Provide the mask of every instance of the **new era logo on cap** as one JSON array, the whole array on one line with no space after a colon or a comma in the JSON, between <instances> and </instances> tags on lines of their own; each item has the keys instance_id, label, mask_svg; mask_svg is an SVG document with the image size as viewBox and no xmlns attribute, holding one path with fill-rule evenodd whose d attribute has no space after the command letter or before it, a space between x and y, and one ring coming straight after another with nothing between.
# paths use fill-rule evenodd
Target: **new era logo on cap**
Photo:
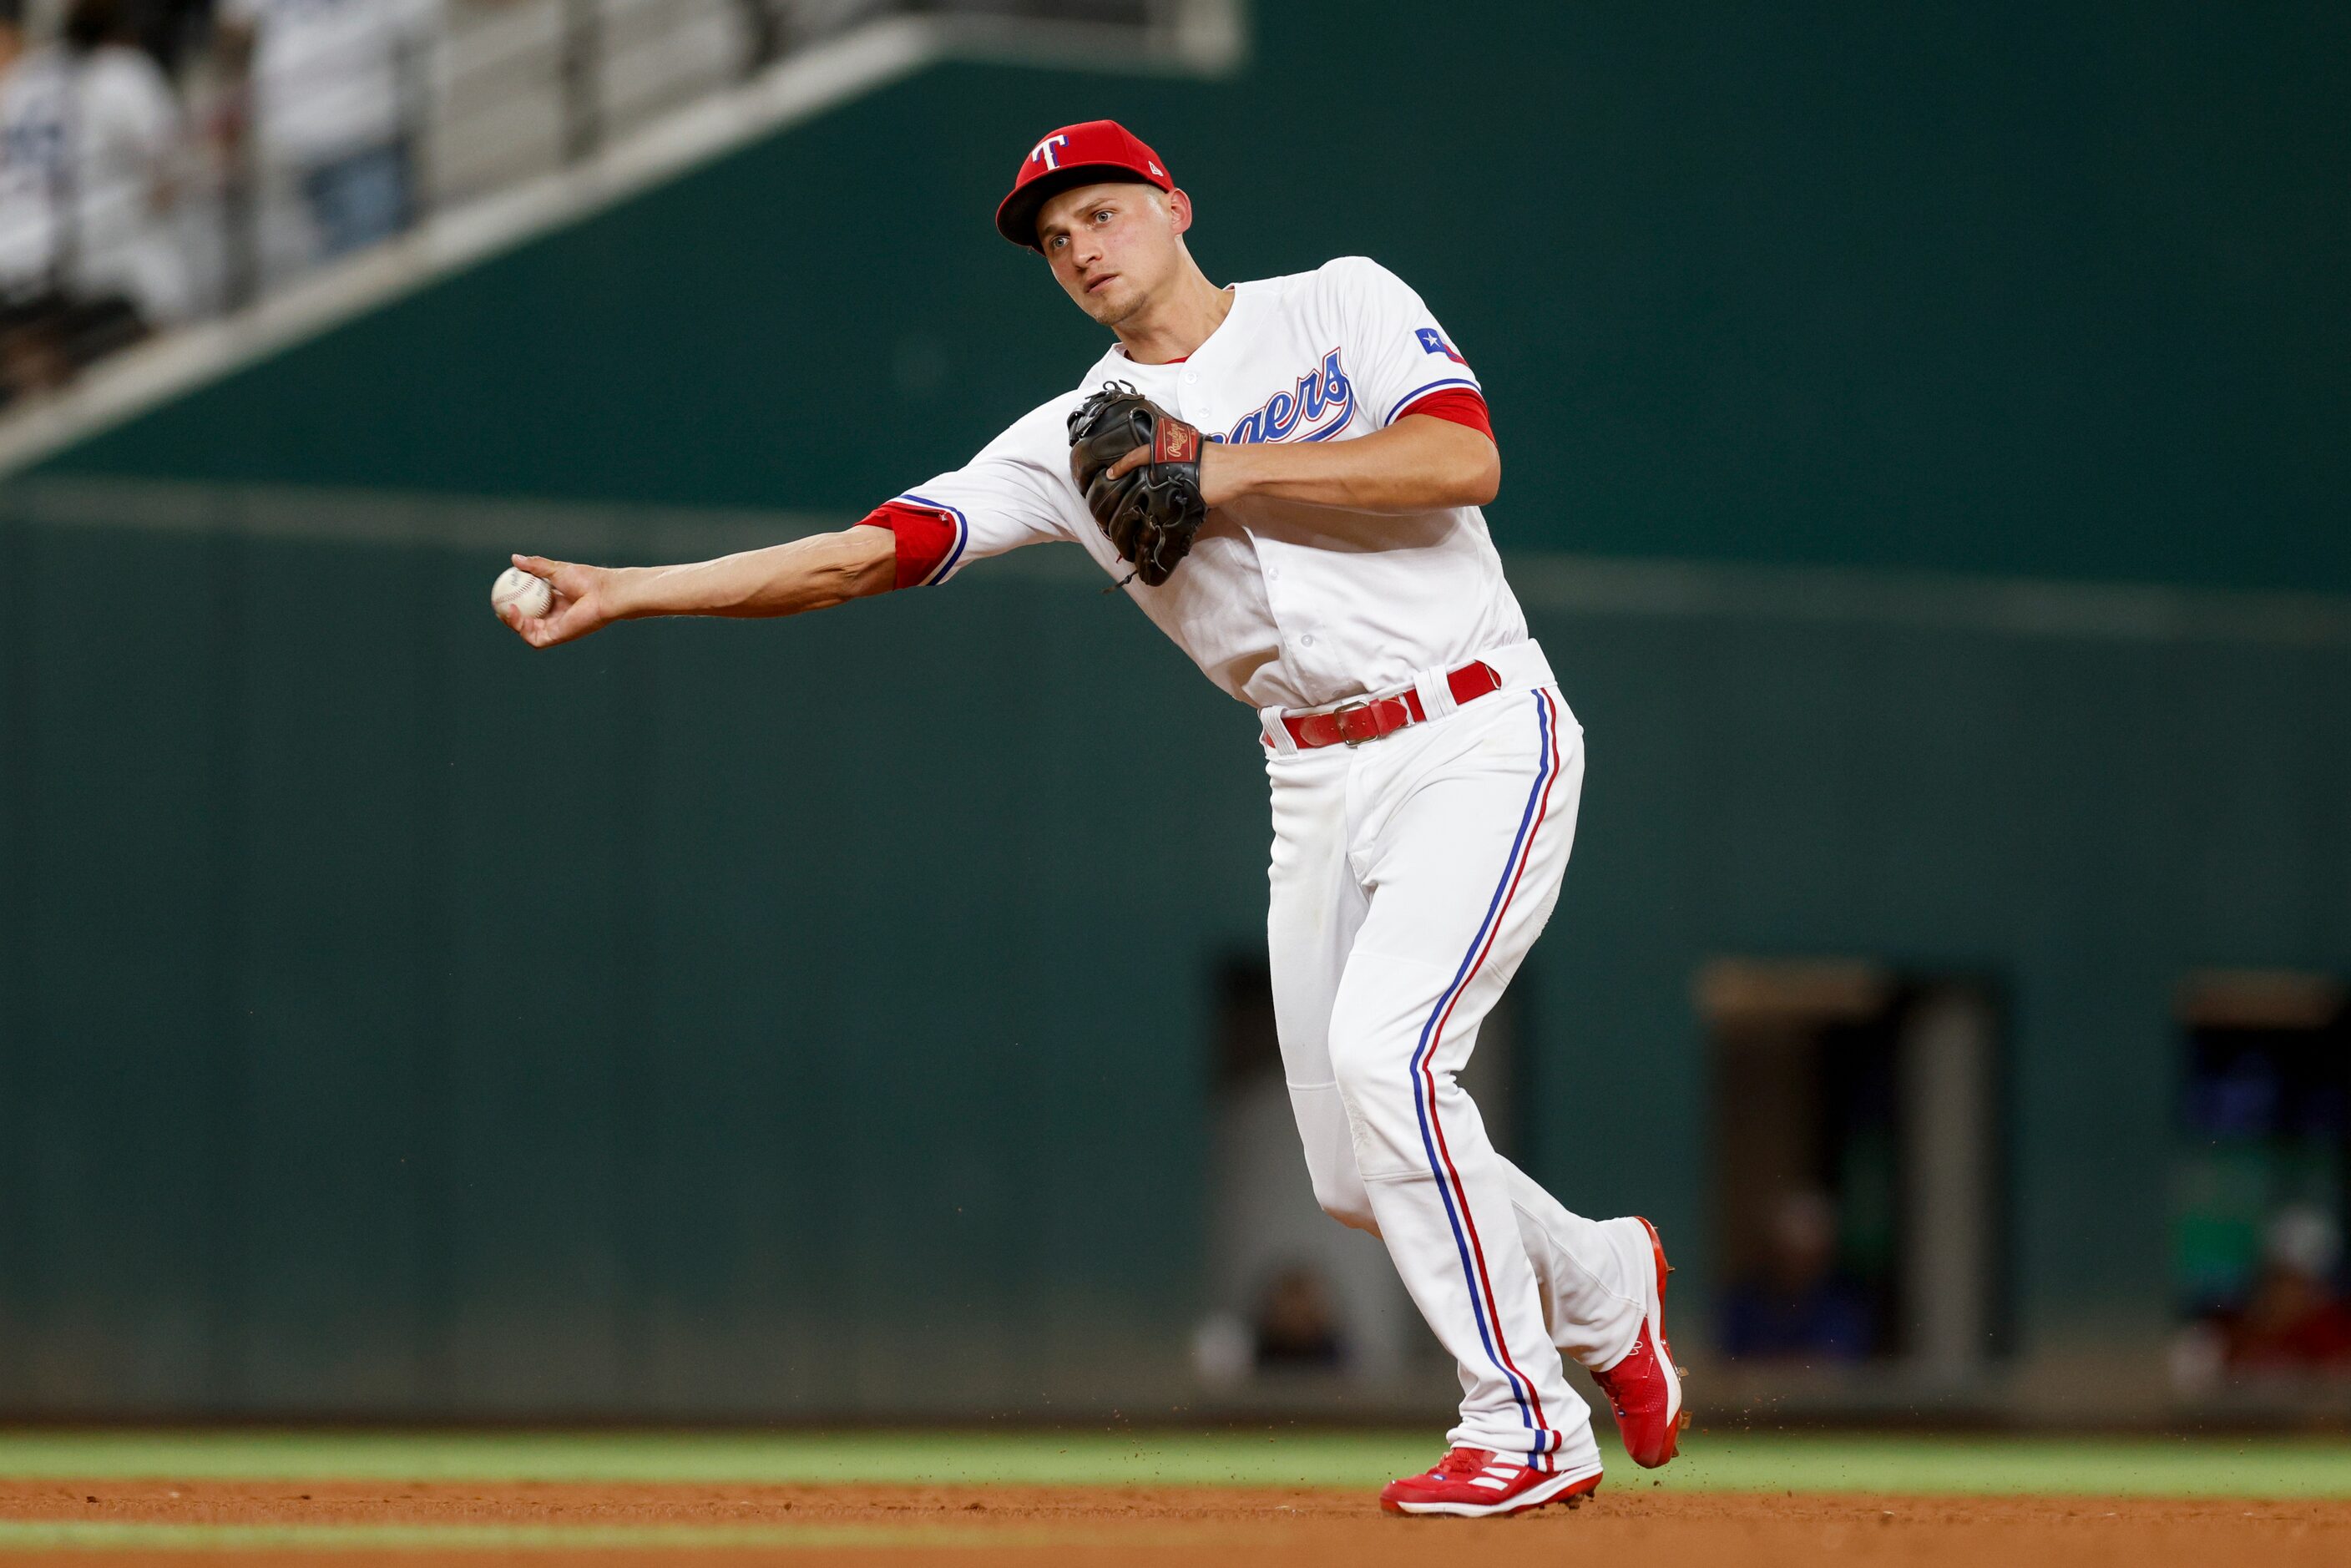
<instances>
[{"instance_id":1,"label":"new era logo on cap","mask_svg":"<svg viewBox=\"0 0 2351 1568\"><path fill-rule=\"evenodd\" d=\"M1080 184L1129 179L1171 192L1174 181L1153 150L1114 120L1102 120L1063 126L1040 139L1021 162L1013 188L998 208L997 225L1008 239L1027 248L1039 249L1035 233L1038 209L1053 195Z\"/></svg>"}]
</instances>

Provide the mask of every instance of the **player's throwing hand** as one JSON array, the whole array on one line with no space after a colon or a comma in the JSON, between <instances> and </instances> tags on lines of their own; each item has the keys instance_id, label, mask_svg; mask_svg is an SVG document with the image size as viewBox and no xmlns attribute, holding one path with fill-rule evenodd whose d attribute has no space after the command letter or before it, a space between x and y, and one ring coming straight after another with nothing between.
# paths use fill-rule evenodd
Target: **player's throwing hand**
<instances>
[{"instance_id":1,"label":"player's throwing hand","mask_svg":"<svg viewBox=\"0 0 2351 1568\"><path fill-rule=\"evenodd\" d=\"M511 601L497 607L499 618L533 647L545 647L577 639L595 631L613 618L608 612L605 590L609 570L519 554L511 557L514 567L547 582L552 598L543 614L527 616L519 604Z\"/></svg>"}]
</instances>

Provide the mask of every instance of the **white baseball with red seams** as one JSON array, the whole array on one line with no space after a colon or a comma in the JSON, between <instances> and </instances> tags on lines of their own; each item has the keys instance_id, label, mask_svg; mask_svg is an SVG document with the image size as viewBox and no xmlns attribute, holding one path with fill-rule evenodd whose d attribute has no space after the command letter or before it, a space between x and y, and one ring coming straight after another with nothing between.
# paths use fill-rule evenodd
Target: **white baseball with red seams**
<instances>
[{"instance_id":1,"label":"white baseball with red seams","mask_svg":"<svg viewBox=\"0 0 2351 1568\"><path fill-rule=\"evenodd\" d=\"M494 610L501 612L512 605L527 619L546 616L552 605L552 594L549 583L518 567L508 566L494 581L491 596Z\"/></svg>"},{"instance_id":2,"label":"white baseball with red seams","mask_svg":"<svg viewBox=\"0 0 2351 1568\"><path fill-rule=\"evenodd\" d=\"M1249 497L1216 508L1170 580L1124 591L1219 687L1260 712L1273 821L1268 945L1285 1071L1316 1197L1335 1218L1382 1238L1414 1300L1459 1366L1464 1396L1452 1442L1566 1477L1599 1471L1588 1409L1564 1380L1561 1352L1593 1368L1614 1365L1634 1347L1653 1300L1650 1234L1637 1219L1595 1222L1573 1214L1496 1151L1455 1075L1474 1051L1479 1030L1551 915L1569 858L1583 767L1583 734L1527 628L1478 507L1455 507L1336 527L1331 508ZM946 583L978 560L1024 545L1063 540L1085 549L1114 581L1130 578L1069 475L1068 413L1107 380L1123 380L1211 437L1233 441L1349 441L1421 411L1489 430L1477 377L1413 289L1373 261L1351 256L1304 274L1237 285L1227 319L1181 362L1139 364L1113 347L1073 390L1022 417L966 465L914 487L869 519L897 530L900 586ZM1427 718L1363 746L1298 747L1282 717L1409 690ZM1457 702L1446 675L1479 660L1499 678L1488 695Z\"/></svg>"}]
</instances>

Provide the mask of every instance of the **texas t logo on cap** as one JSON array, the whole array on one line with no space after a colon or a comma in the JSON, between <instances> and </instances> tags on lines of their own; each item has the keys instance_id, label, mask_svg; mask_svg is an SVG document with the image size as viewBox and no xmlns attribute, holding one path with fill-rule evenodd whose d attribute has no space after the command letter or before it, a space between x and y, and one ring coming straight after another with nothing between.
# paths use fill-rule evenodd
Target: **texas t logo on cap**
<instances>
[{"instance_id":1,"label":"texas t logo on cap","mask_svg":"<svg viewBox=\"0 0 2351 1568\"><path fill-rule=\"evenodd\" d=\"M1174 181L1154 151L1115 120L1101 120L1064 126L1040 139L1021 163L1014 185L997 211L997 227L1010 242L1040 251L1036 232L1037 213L1045 202L1062 191L1095 182L1131 181L1149 184L1165 192L1174 190Z\"/></svg>"}]
</instances>

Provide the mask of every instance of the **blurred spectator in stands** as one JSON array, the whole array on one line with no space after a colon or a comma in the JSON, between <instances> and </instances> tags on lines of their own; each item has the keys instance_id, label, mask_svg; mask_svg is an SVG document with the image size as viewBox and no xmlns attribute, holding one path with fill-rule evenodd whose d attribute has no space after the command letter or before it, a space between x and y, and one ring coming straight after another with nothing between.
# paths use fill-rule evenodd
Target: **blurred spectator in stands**
<instances>
[{"instance_id":1,"label":"blurred spectator in stands","mask_svg":"<svg viewBox=\"0 0 2351 1568\"><path fill-rule=\"evenodd\" d=\"M213 0L130 0L127 7L138 41L169 75L176 75L191 46L200 42L210 27Z\"/></svg>"},{"instance_id":2,"label":"blurred spectator in stands","mask_svg":"<svg viewBox=\"0 0 2351 1568\"><path fill-rule=\"evenodd\" d=\"M2332 1216L2315 1207L2299 1206L2279 1211L2267 1228L2262 1270L2244 1305L2224 1322L2227 1364L2232 1369L2351 1368L2351 1307L2336 1286L2343 1249L2342 1230Z\"/></svg>"},{"instance_id":3,"label":"blurred spectator in stands","mask_svg":"<svg viewBox=\"0 0 2351 1568\"><path fill-rule=\"evenodd\" d=\"M1837 1211L1828 1196L1812 1189L1786 1193L1773 1207L1767 1233L1768 1253L1757 1271L1734 1284L1724 1300L1720 1343L1726 1354L1733 1358L1851 1361L1868 1356L1875 1345L1874 1323L1865 1294L1836 1272Z\"/></svg>"},{"instance_id":4,"label":"blurred spectator in stands","mask_svg":"<svg viewBox=\"0 0 2351 1568\"><path fill-rule=\"evenodd\" d=\"M1330 1295L1320 1275L1311 1269L1294 1266L1282 1270L1270 1281L1259 1304L1255 1324L1255 1363L1260 1368L1336 1368L1345 1357Z\"/></svg>"},{"instance_id":5,"label":"blurred spectator in stands","mask_svg":"<svg viewBox=\"0 0 2351 1568\"><path fill-rule=\"evenodd\" d=\"M216 26L225 72L246 86L246 119L231 122L232 156L256 160L265 183L291 180L308 217L308 260L326 260L387 238L409 225L416 205L416 146L426 110L427 74L440 19L439 0L220 0Z\"/></svg>"},{"instance_id":6,"label":"blurred spectator in stands","mask_svg":"<svg viewBox=\"0 0 2351 1568\"><path fill-rule=\"evenodd\" d=\"M189 313L189 278L175 224L182 120L170 87L152 57L140 48L121 0L72 0L58 43L26 53L0 81L0 295L6 302L0 326L0 375L10 397L60 385L81 366Z\"/></svg>"}]
</instances>

